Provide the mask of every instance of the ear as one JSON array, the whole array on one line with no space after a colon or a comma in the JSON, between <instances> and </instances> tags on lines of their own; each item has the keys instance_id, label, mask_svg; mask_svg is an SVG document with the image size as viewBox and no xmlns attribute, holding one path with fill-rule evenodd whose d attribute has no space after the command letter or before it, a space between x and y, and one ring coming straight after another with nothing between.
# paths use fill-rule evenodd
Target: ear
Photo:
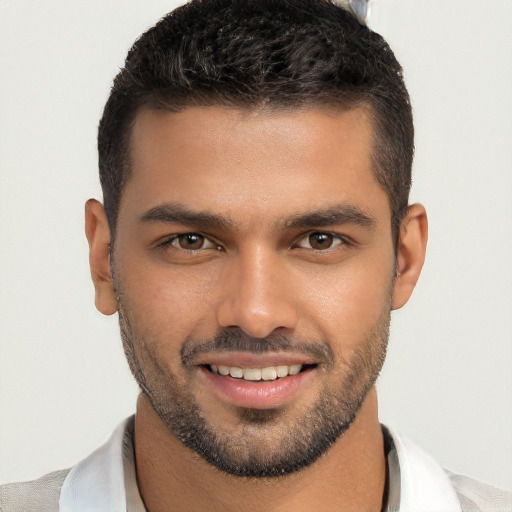
<instances>
[{"instance_id":1,"label":"ear","mask_svg":"<svg viewBox=\"0 0 512 512\"><path fill-rule=\"evenodd\" d=\"M102 313L106 315L111 315L117 311L117 302L110 270L110 232L105 211L102 204L95 199L91 199L86 202L85 209L85 229L89 247L89 259L91 275L95 288L95 304L97 309Z\"/></svg>"},{"instance_id":2,"label":"ear","mask_svg":"<svg viewBox=\"0 0 512 512\"><path fill-rule=\"evenodd\" d=\"M428 222L425 208L420 204L414 204L409 207L406 215L401 224L400 231L400 237L397 250L397 272L392 300L392 309L399 309L408 301L419 277L424 263L428 236Z\"/></svg>"}]
</instances>

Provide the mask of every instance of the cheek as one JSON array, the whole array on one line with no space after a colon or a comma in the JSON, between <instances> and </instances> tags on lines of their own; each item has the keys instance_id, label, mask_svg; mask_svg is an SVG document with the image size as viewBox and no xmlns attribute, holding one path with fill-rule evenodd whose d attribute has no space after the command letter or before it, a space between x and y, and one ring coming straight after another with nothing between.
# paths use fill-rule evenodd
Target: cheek
<instances>
[{"instance_id":1,"label":"cheek","mask_svg":"<svg viewBox=\"0 0 512 512\"><path fill-rule=\"evenodd\" d=\"M212 310L212 291L215 287L215 278L216 272L196 268L192 273L189 269L160 265L152 267L143 264L130 266L126 265L120 267L122 300L128 308L132 322L136 322L138 329L148 330L158 337L167 337L171 334L175 340L182 342L188 336L199 330Z\"/></svg>"},{"instance_id":2,"label":"cheek","mask_svg":"<svg viewBox=\"0 0 512 512\"><path fill-rule=\"evenodd\" d=\"M308 284L302 309L311 322L315 323L325 336L332 341L339 340L343 341L344 346L356 346L381 318L383 311L390 309L390 301L392 289L392 274L393 262L384 260L381 264L376 264L374 260L366 265L359 261L353 264L348 264L332 272L318 273L308 276Z\"/></svg>"}]
</instances>

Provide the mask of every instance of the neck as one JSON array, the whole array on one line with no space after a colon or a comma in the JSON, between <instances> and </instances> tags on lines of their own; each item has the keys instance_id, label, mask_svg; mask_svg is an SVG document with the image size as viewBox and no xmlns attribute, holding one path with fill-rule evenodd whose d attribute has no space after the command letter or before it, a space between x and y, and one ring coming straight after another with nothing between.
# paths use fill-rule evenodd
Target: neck
<instances>
[{"instance_id":1,"label":"neck","mask_svg":"<svg viewBox=\"0 0 512 512\"><path fill-rule=\"evenodd\" d=\"M135 445L137 477L141 495L149 512L187 512L207 510L229 512L243 508L244 512L259 512L263 508L270 512L282 512L290 510L355 511L380 511L385 486L386 468L382 434L378 420L376 390L371 389L354 422L345 434L318 460L308 467L284 477L256 479L233 476L219 470L205 461L173 436L154 411L145 395L141 395L138 402L135 426Z\"/></svg>"}]
</instances>

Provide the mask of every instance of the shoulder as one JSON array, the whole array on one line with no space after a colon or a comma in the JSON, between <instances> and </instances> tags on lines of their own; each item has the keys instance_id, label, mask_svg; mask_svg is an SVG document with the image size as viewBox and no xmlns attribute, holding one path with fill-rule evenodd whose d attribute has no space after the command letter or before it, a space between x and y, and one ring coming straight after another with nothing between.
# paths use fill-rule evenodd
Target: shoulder
<instances>
[{"instance_id":1,"label":"shoulder","mask_svg":"<svg viewBox=\"0 0 512 512\"><path fill-rule=\"evenodd\" d=\"M389 488L391 505L388 510L398 510L409 511L416 510L464 512L512 512L512 493L477 481L469 477L455 474L446 470L428 454L403 435L393 430L382 426L386 449L388 454Z\"/></svg>"},{"instance_id":2,"label":"shoulder","mask_svg":"<svg viewBox=\"0 0 512 512\"><path fill-rule=\"evenodd\" d=\"M0 487L0 512L65 512L110 510L120 511L126 509L125 477L129 483L132 497L138 493L133 456L133 416L123 421L116 429L107 442L70 469L53 472L33 481L10 483Z\"/></svg>"},{"instance_id":3,"label":"shoulder","mask_svg":"<svg viewBox=\"0 0 512 512\"><path fill-rule=\"evenodd\" d=\"M62 485L70 470L66 469L50 473L36 480L24 482L20 482L5 484L0 487L0 510L3 512L57 512L59 509L59 498Z\"/></svg>"},{"instance_id":4,"label":"shoulder","mask_svg":"<svg viewBox=\"0 0 512 512\"><path fill-rule=\"evenodd\" d=\"M447 474L457 494L464 512L512 512L512 493L501 489L478 481L466 476L456 474L446 471Z\"/></svg>"}]
</instances>

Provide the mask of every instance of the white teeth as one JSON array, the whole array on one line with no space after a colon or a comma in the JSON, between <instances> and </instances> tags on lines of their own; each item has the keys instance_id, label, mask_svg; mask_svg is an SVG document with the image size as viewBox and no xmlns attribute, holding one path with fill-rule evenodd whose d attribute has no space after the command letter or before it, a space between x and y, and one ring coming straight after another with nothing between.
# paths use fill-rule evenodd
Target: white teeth
<instances>
[{"instance_id":1,"label":"white teeth","mask_svg":"<svg viewBox=\"0 0 512 512\"><path fill-rule=\"evenodd\" d=\"M242 379L250 381L261 381L259 380L269 381L285 377L298 374L301 370L303 366L299 363L294 365L284 365L261 368L241 368L235 366L231 367L224 365L210 365L211 371L218 374L225 376L229 375L234 378Z\"/></svg>"},{"instance_id":2,"label":"white teeth","mask_svg":"<svg viewBox=\"0 0 512 512\"><path fill-rule=\"evenodd\" d=\"M261 371L261 378L264 380L275 380L277 377L277 372L276 368L272 367L266 367L268 368L263 368Z\"/></svg>"},{"instance_id":3,"label":"white teeth","mask_svg":"<svg viewBox=\"0 0 512 512\"><path fill-rule=\"evenodd\" d=\"M229 372L230 368L228 366L220 365L218 367L218 373L221 375L225 376L229 374Z\"/></svg>"},{"instance_id":4,"label":"white teeth","mask_svg":"<svg viewBox=\"0 0 512 512\"><path fill-rule=\"evenodd\" d=\"M257 381L261 380L262 376L262 373L261 369L255 368L249 368L243 370L243 376L244 380L248 380Z\"/></svg>"},{"instance_id":5,"label":"white teeth","mask_svg":"<svg viewBox=\"0 0 512 512\"><path fill-rule=\"evenodd\" d=\"M288 372L289 368L288 366L278 366L276 367L277 377L285 377L288 375L289 371Z\"/></svg>"},{"instance_id":6,"label":"white teeth","mask_svg":"<svg viewBox=\"0 0 512 512\"><path fill-rule=\"evenodd\" d=\"M299 373L302 367L302 365L298 364L296 365L291 365L289 368L289 374L291 375L295 375Z\"/></svg>"},{"instance_id":7,"label":"white teeth","mask_svg":"<svg viewBox=\"0 0 512 512\"><path fill-rule=\"evenodd\" d=\"M243 372L242 368L236 367L230 367L229 369L229 373L231 377L236 378L242 378L243 376Z\"/></svg>"}]
</instances>

